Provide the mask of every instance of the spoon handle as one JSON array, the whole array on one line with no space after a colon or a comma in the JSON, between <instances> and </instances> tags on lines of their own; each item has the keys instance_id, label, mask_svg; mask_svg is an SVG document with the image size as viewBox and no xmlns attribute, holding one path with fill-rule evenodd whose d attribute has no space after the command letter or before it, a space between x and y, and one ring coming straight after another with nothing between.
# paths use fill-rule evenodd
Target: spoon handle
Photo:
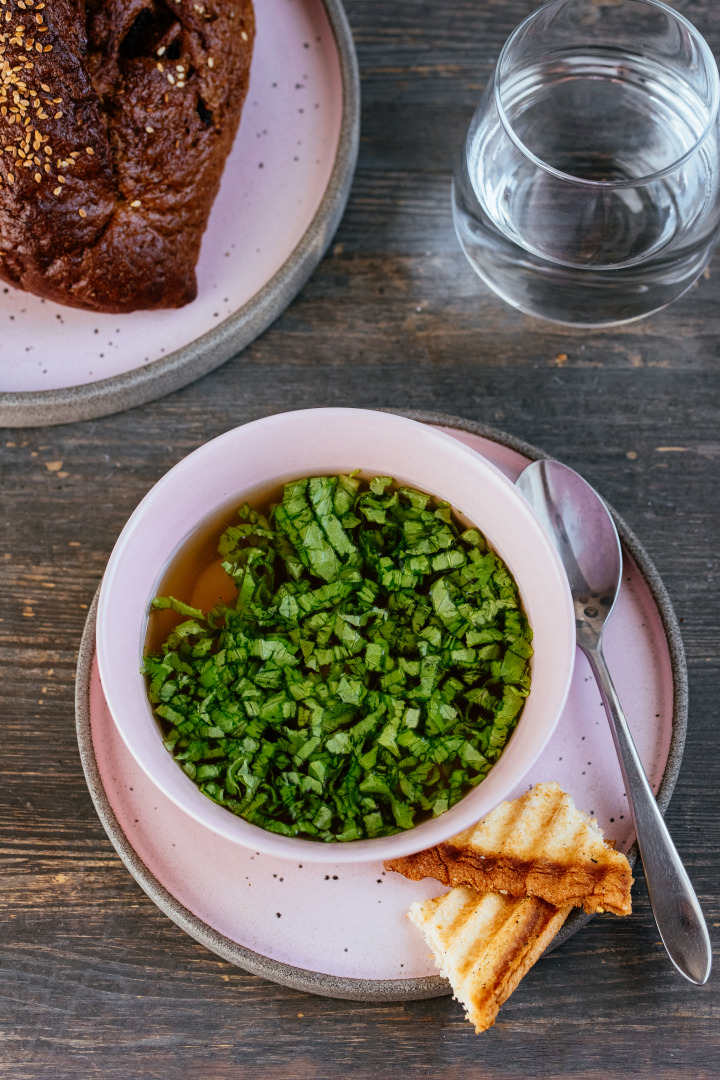
<instances>
[{"instance_id":1,"label":"spoon handle","mask_svg":"<svg viewBox=\"0 0 720 1080\"><path fill-rule=\"evenodd\" d=\"M619 759L642 862L651 905L660 934L669 956L678 971L690 981L699 985L706 982L710 973L712 958L709 934L698 900L662 817L639 757L599 644L596 648L584 649L599 685Z\"/></svg>"}]
</instances>

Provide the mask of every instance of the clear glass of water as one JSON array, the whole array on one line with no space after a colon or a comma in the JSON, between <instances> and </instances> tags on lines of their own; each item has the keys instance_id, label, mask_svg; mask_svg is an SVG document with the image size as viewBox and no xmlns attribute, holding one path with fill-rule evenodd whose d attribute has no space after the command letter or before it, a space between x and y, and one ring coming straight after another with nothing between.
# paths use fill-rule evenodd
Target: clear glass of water
<instances>
[{"instance_id":1,"label":"clear glass of water","mask_svg":"<svg viewBox=\"0 0 720 1080\"><path fill-rule=\"evenodd\" d=\"M487 284L506 301L525 312L557 322L585 326L613 325L646 316L675 300L695 282L711 258L720 220L720 165L718 143L719 80L717 67L707 43L684 17L657 0L553 0L526 19L508 39L471 124L453 183L453 216L458 237L471 264Z\"/></svg>"}]
</instances>

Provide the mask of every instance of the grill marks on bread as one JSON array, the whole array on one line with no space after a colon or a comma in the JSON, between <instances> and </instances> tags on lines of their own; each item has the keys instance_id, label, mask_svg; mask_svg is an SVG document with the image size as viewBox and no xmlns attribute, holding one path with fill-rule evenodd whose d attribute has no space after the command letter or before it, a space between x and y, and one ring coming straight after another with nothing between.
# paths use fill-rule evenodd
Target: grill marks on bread
<instances>
[{"instance_id":1,"label":"grill marks on bread","mask_svg":"<svg viewBox=\"0 0 720 1080\"><path fill-rule=\"evenodd\" d=\"M422 932L436 962L478 1033L493 1025L499 1009L557 933L573 906L583 905L587 911L610 910L622 915L630 912L631 871L626 858L605 841L595 819L575 808L573 801L556 783L538 784L518 800L503 803L472 828L463 831L445 843L412 856L386 861L385 866L415 880L430 876L454 888L444 896L412 904L408 916Z\"/></svg>"},{"instance_id":2,"label":"grill marks on bread","mask_svg":"<svg viewBox=\"0 0 720 1080\"><path fill-rule=\"evenodd\" d=\"M631 910L630 890L633 880L628 860L605 840L596 820L576 809L572 799L555 783L537 785L519 799L501 804L475 826L430 849L384 863L387 869L395 870L414 880L431 877L447 885L464 885L481 892L502 891L514 897L535 896L557 906L569 903L591 912L607 910L619 915L629 914Z\"/></svg>"},{"instance_id":3,"label":"grill marks on bread","mask_svg":"<svg viewBox=\"0 0 720 1080\"><path fill-rule=\"evenodd\" d=\"M410 919L422 932L442 975L450 981L455 998L460 1001L478 1033L492 1026L500 1008L557 933L573 906L568 904L559 909L535 897L514 898L498 893L479 894L470 888L458 887L441 897L414 903L408 913Z\"/></svg>"}]
</instances>

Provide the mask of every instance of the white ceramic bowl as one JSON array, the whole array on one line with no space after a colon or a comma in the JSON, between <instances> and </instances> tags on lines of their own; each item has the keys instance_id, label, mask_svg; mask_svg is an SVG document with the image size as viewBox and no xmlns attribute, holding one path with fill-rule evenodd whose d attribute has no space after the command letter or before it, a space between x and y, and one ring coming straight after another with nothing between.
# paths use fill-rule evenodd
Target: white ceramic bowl
<instances>
[{"instance_id":1,"label":"white ceramic bowl","mask_svg":"<svg viewBox=\"0 0 720 1080\"><path fill-rule=\"evenodd\" d=\"M197 821L240 845L279 856L319 862L357 862L395 857L437 844L472 824L504 799L530 769L552 734L568 693L574 659L574 617L566 578L555 551L531 509L507 478L477 453L429 426L390 414L361 410L328 408L278 414L241 426L207 443L172 468L148 493L126 524L113 551L101 587L97 625L97 652L102 683L112 716L131 753L161 791ZM477 525L514 575L534 635L531 690L518 723L501 757L481 784L447 812L408 831L388 837L329 844L277 835L250 824L205 797L165 749L147 698L145 681L140 672L149 606L168 563L197 526L219 508L240 504L250 490L310 475L327 475L356 469L389 476L446 500L461 515Z\"/></svg>"}]
</instances>

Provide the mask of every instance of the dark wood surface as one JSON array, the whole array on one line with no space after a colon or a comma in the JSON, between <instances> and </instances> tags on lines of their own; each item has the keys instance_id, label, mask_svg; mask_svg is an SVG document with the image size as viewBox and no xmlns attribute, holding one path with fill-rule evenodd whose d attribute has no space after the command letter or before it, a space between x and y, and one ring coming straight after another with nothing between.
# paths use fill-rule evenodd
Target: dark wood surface
<instances>
[{"instance_id":1,"label":"dark wood surface","mask_svg":"<svg viewBox=\"0 0 720 1080\"><path fill-rule=\"evenodd\" d=\"M0 442L0 666L2 894L0 1077L58 1080L69 1077L285 1080L355 1076L448 1078L708 1078L720 1076L720 977L697 989L675 975L659 941L639 871L631 918L600 917L529 973L491 1031L476 1037L457 1003L447 998L401 1004L361 1004L304 995L241 972L194 943L151 903L119 861L93 810L80 765L74 734L74 671L84 620L111 548L129 513L154 482L189 450L233 426L282 409L334 405L431 409L484 421L533 442L583 472L619 511L644 543L667 585L683 629L690 679L690 725L683 765L667 819L700 898L716 948L720 940L718 686L718 536L720 532L720 262L686 297L650 320L605 332L556 328L517 314L489 293L467 266L454 238L448 201L450 164L501 43L534 0L450 0L433 4L408 0L347 0L363 77L363 129L358 173L336 242L301 295L262 339L212 375L162 401L99 421L44 429L4 430ZM709 0L677 3L720 52L720 7Z\"/></svg>"}]
</instances>

